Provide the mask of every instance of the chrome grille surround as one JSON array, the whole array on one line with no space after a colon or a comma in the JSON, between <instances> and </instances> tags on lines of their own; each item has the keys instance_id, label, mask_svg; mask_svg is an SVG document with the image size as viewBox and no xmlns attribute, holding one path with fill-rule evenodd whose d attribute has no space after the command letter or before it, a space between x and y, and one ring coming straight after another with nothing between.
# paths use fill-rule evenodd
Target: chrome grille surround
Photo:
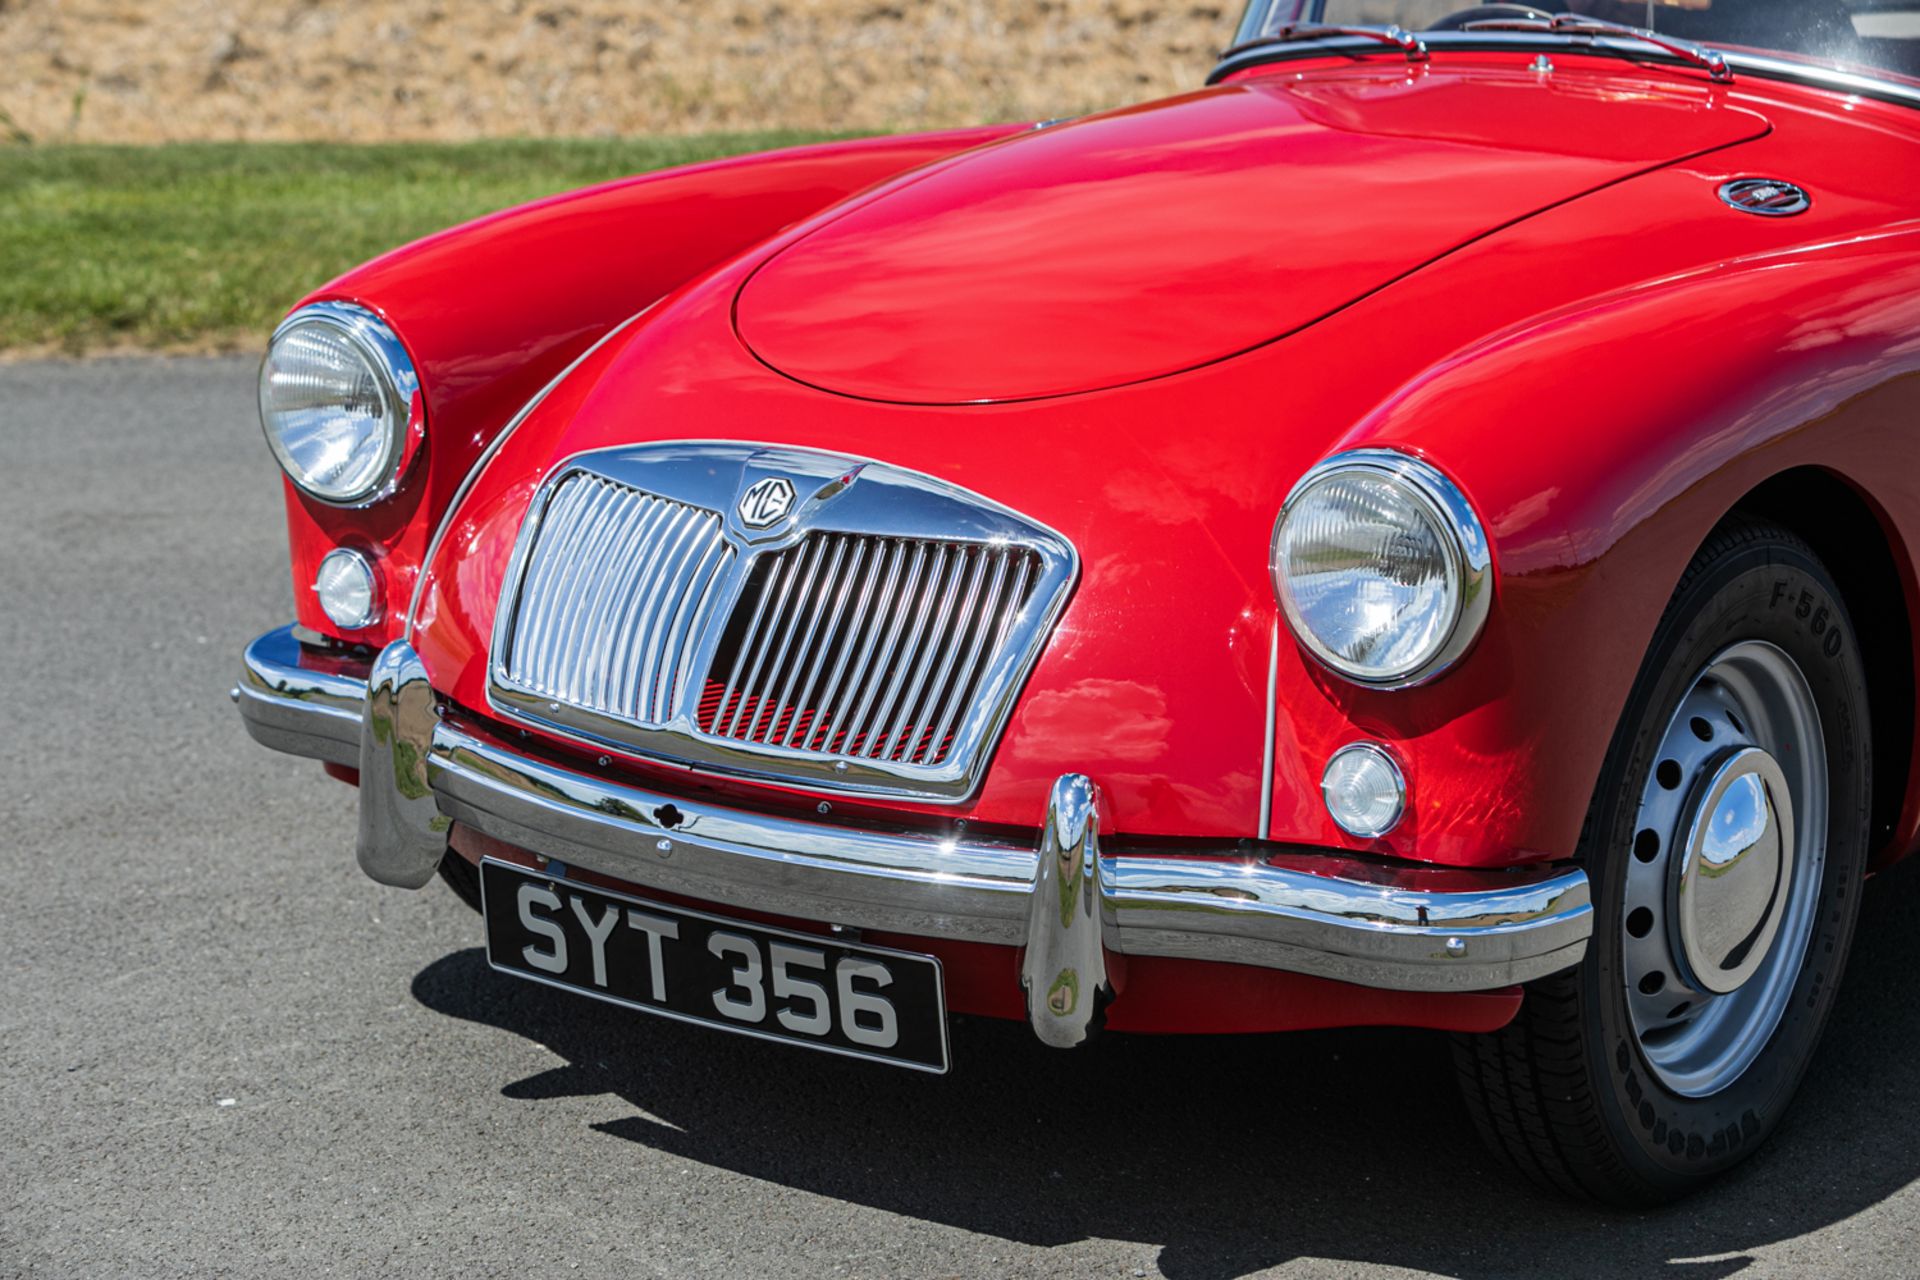
<instances>
[{"instance_id":1,"label":"chrome grille surround","mask_svg":"<svg viewBox=\"0 0 1920 1280\"><path fill-rule=\"evenodd\" d=\"M1061 535L977 495L924 475L847 456L736 443L676 442L578 454L554 469L530 503L503 587L493 630L489 690L495 712L590 745L828 792L958 803L970 794L1079 572L1077 553ZM748 489L777 476L798 494L790 512L765 528L750 528L739 513Z\"/></svg>"}]
</instances>

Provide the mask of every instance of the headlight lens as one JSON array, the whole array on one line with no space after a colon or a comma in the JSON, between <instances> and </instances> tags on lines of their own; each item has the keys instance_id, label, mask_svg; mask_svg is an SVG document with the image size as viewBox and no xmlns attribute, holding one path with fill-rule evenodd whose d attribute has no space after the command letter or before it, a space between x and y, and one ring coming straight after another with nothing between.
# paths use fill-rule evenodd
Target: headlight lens
<instances>
[{"instance_id":1,"label":"headlight lens","mask_svg":"<svg viewBox=\"0 0 1920 1280\"><path fill-rule=\"evenodd\" d=\"M1331 759L1323 774L1323 797L1331 817L1346 833L1362 839L1378 839L1393 831L1406 811L1407 788L1400 768L1384 748L1368 743L1356 743L1341 749Z\"/></svg>"},{"instance_id":2,"label":"headlight lens","mask_svg":"<svg viewBox=\"0 0 1920 1280\"><path fill-rule=\"evenodd\" d=\"M347 304L321 302L294 313L276 331L262 367L259 392L261 418L270 447L286 473L307 494L333 505L361 505L389 494L410 459L420 431L417 375L396 335L373 313Z\"/></svg>"},{"instance_id":3,"label":"headlight lens","mask_svg":"<svg viewBox=\"0 0 1920 1280\"><path fill-rule=\"evenodd\" d=\"M1365 450L1335 456L1311 471L1289 498L1276 526L1271 549L1271 567L1279 600L1296 636L1323 663L1350 679L1372 685L1400 687L1434 677L1462 655L1480 631L1489 602L1487 541L1474 511L1451 482L1428 464L1396 452Z\"/></svg>"},{"instance_id":4,"label":"headlight lens","mask_svg":"<svg viewBox=\"0 0 1920 1280\"><path fill-rule=\"evenodd\" d=\"M372 562L359 552L348 548L337 548L324 556L317 573L314 589L323 611L334 624L344 630L364 629L378 621L381 615L380 582Z\"/></svg>"}]
</instances>

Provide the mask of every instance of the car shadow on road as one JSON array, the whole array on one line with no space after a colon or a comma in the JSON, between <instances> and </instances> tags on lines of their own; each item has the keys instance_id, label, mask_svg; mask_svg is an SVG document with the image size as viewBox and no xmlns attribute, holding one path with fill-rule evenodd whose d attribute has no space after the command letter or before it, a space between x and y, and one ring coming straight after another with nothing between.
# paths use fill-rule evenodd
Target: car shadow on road
<instances>
[{"instance_id":1,"label":"car shadow on road","mask_svg":"<svg viewBox=\"0 0 1920 1280\"><path fill-rule=\"evenodd\" d=\"M491 972L478 948L450 955L417 974L412 991L427 1008L533 1039L566 1059L564 1067L501 1085L516 1100L613 1093L645 1113L593 1126L615 1137L775 1184L1038 1247L1106 1237L1157 1246L1160 1271L1176 1280L1237 1277L1299 1257L1375 1263L1460 1276L1669 1274L1713 1280L1745 1269L1749 1250L1836 1224L1892 1196L1920 1175L1920 1134L1905 1115L1906 1100L1920 1094L1920 1003L1909 994L1920 960L1920 864L1878 878L1865 897L1861 935L1832 1028L1786 1126L1760 1155L1718 1186L1675 1208L1637 1215L1605 1211L1533 1192L1480 1148L1455 1096L1443 1037L1387 1030L1228 1038L1108 1037L1087 1051L1046 1051L1019 1025L963 1018L954 1026L954 1074L940 1079L780 1047L629 1013Z\"/></svg>"}]
</instances>

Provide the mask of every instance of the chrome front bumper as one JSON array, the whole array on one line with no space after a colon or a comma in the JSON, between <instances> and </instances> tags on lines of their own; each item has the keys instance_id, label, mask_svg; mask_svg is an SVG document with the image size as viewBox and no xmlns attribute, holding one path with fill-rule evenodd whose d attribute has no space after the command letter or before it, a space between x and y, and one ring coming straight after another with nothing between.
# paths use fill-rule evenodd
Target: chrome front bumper
<instances>
[{"instance_id":1,"label":"chrome front bumper","mask_svg":"<svg viewBox=\"0 0 1920 1280\"><path fill-rule=\"evenodd\" d=\"M1097 786L1078 773L1058 779L1035 841L849 827L717 806L643 789L521 752L483 730L442 716L418 659L403 641L380 653L366 679L316 661L284 627L249 645L235 699L252 736L267 746L361 770L360 862L377 881L417 888L435 875L452 821L555 859L645 886L739 908L860 928L1021 946L1030 1020L1043 1041L1065 1046L1086 1038L1111 987L1108 960L1115 955L1186 957L1287 970L1373 987L1438 992L1486 991L1541 977L1579 962L1593 923L1585 872L1565 866L1480 873L1360 864L1335 855L1133 854L1102 847Z\"/></svg>"}]
</instances>

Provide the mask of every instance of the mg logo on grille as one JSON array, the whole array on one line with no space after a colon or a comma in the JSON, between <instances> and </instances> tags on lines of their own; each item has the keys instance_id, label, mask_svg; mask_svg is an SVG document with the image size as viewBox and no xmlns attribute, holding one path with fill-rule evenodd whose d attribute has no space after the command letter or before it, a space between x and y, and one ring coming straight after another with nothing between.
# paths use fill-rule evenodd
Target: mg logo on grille
<instances>
[{"instance_id":1,"label":"mg logo on grille","mask_svg":"<svg viewBox=\"0 0 1920 1280\"><path fill-rule=\"evenodd\" d=\"M769 477L757 481L747 489L740 499L737 510L740 519L745 526L756 529L771 526L787 516L793 508L796 495L792 484L784 477Z\"/></svg>"}]
</instances>

